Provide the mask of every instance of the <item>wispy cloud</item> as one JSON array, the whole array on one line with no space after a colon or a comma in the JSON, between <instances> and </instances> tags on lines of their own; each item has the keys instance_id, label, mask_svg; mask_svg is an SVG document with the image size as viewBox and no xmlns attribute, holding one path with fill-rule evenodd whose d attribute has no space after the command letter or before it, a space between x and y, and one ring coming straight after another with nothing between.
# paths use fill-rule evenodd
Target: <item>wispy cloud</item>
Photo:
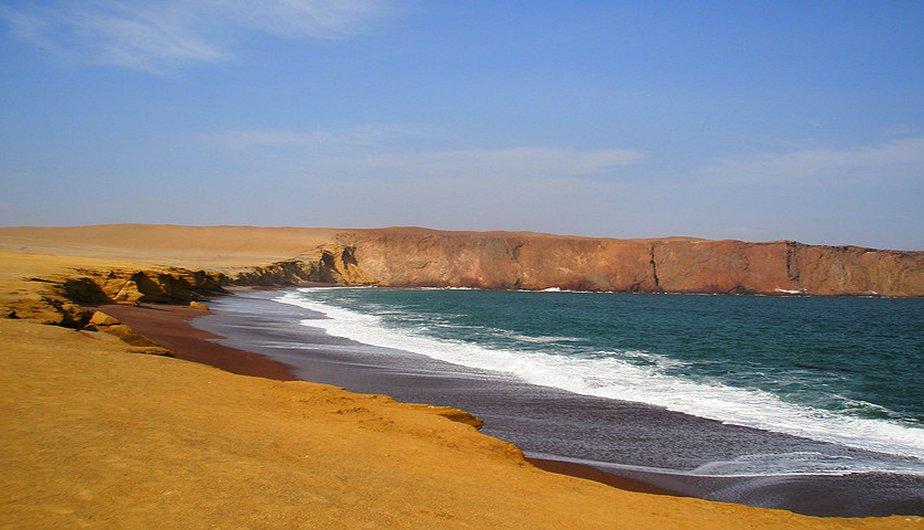
<instances>
[{"instance_id":1,"label":"wispy cloud","mask_svg":"<svg viewBox=\"0 0 924 530\"><path fill-rule=\"evenodd\" d=\"M165 73L193 63L227 60L233 57L233 43L242 36L256 32L287 38L311 38L334 39L352 36L366 31L389 10L381 0L289 0L250 2L243 0L167 0L134 2L125 0L97 0L81 2L60 1L49 5L13 7L0 7L0 17L7 21L13 34L52 54L81 63L114 65L155 73Z\"/></svg>"},{"instance_id":2,"label":"wispy cloud","mask_svg":"<svg viewBox=\"0 0 924 530\"><path fill-rule=\"evenodd\" d=\"M516 147L503 149L441 150L406 153L397 153L357 158L350 162L355 169L390 174L420 177L506 178L561 176L591 176L601 174L618 166L625 166L639 161L643 155L634 150L617 148L586 150L555 147Z\"/></svg>"},{"instance_id":3,"label":"wispy cloud","mask_svg":"<svg viewBox=\"0 0 924 530\"><path fill-rule=\"evenodd\" d=\"M216 134L209 137L220 146L233 149L264 149L278 147L292 147L319 150L337 148L366 148L386 145L397 139L418 136L430 129L421 126L386 124L365 124L341 130L316 129L312 130L242 130Z\"/></svg>"},{"instance_id":4,"label":"wispy cloud","mask_svg":"<svg viewBox=\"0 0 924 530\"><path fill-rule=\"evenodd\" d=\"M806 180L841 181L867 181L874 182L888 179L905 178L924 179L924 137L911 137L878 144L845 149L806 149L773 154L766 154L736 159L727 159L706 168L703 172L705 178L725 183L736 184L766 183L771 184Z\"/></svg>"},{"instance_id":5,"label":"wispy cloud","mask_svg":"<svg viewBox=\"0 0 924 530\"><path fill-rule=\"evenodd\" d=\"M432 128L416 125L370 124L339 130L267 130L235 131L209 136L211 143L220 147L244 151L252 155L271 157L277 153L296 163L305 171L353 177L484 179L500 178L573 177L601 175L617 167L638 163L643 155L637 150L622 148L584 149L549 146L522 146L494 149L429 149L421 147L420 141L432 141L435 135L445 141L444 135Z\"/></svg>"}]
</instances>

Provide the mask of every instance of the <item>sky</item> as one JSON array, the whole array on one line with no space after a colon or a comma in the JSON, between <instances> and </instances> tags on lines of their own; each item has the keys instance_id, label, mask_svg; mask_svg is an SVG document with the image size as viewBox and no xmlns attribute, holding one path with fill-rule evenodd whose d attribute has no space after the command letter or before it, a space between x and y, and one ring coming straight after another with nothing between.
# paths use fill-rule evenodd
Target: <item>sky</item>
<instances>
[{"instance_id":1,"label":"sky","mask_svg":"<svg viewBox=\"0 0 924 530\"><path fill-rule=\"evenodd\" d=\"M413 225L444 229L521 230L627 238L671 235L924 249L924 2L625 2L297 0L250 2L244 0L144 1L95 0L28 2L0 0L0 225L64 225L124 222L359 227Z\"/></svg>"}]
</instances>

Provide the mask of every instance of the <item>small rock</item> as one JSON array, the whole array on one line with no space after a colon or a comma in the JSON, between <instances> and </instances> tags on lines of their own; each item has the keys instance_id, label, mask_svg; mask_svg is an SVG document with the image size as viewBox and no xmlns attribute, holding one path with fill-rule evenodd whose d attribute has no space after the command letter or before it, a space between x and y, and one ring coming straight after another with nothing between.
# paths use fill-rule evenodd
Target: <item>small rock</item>
<instances>
[{"instance_id":1,"label":"small rock","mask_svg":"<svg viewBox=\"0 0 924 530\"><path fill-rule=\"evenodd\" d=\"M208 311L209 309L208 305L202 302L195 301L191 301L189 304L190 309L205 311Z\"/></svg>"},{"instance_id":2,"label":"small rock","mask_svg":"<svg viewBox=\"0 0 924 530\"><path fill-rule=\"evenodd\" d=\"M130 327L123 324L102 327L99 331L118 337L123 341L133 346L140 346L144 347L155 346L157 345L136 332Z\"/></svg>"},{"instance_id":3,"label":"small rock","mask_svg":"<svg viewBox=\"0 0 924 530\"><path fill-rule=\"evenodd\" d=\"M96 311L92 316L89 323L97 327L101 327L117 325L121 324L121 321L114 317L100 311Z\"/></svg>"},{"instance_id":4,"label":"small rock","mask_svg":"<svg viewBox=\"0 0 924 530\"><path fill-rule=\"evenodd\" d=\"M174 354L170 351L164 348L157 346L135 346L131 348L132 352L141 354L154 355L165 357L174 357Z\"/></svg>"}]
</instances>

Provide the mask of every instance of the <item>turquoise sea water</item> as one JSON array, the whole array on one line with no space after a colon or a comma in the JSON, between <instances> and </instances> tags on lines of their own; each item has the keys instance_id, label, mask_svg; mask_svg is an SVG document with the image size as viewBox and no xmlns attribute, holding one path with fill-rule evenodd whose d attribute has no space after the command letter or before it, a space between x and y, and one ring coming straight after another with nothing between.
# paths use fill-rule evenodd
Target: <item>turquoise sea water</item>
<instances>
[{"instance_id":1,"label":"turquoise sea water","mask_svg":"<svg viewBox=\"0 0 924 530\"><path fill-rule=\"evenodd\" d=\"M696 416L924 460L924 299L655 295L637 294L362 288L311 288L288 294L284 301L324 312L330 319L310 321L333 334L373 345L405 350L462 365L508 373L510 377L583 394L647 403Z\"/></svg>"}]
</instances>

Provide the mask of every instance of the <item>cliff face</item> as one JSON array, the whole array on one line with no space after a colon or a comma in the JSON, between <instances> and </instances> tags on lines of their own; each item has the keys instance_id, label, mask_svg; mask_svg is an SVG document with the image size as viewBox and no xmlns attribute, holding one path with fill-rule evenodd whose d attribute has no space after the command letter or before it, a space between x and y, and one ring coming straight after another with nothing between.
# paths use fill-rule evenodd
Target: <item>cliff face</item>
<instances>
[{"instance_id":1,"label":"cliff face","mask_svg":"<svg viewBox=\"0 0 924 530\"><path fill-rule=\"evenodd\" d=\"M0 228L0 250L78 256L130 258L140 263L157 263L161 270L139 275L139 271L116 271L112 278L93 278L110 300L126 302L180 300L229 282L245 285L302 285L316 283L397 286L461 286L501 289L560 289L650 292L731 293L847 295L924 296L924 252L876 250L850 246L815 246L786 241L755 243L678 238L622 240L516 232L451 232L412 228L349 230L300 228L198 227L143 225L108 225L66 228ZM180 267L210 270L211 274L183 272ZM185 278L181 281L170 280L166 275Z\"/></svg>"},{"instance_id":2,"label":"cliff face","mask_svg":"<svg viewBox=\"0 0 924 530\"><path fill-rule=\"evenodd\" d=\"M924 296L924 252L881 251L854 247L809 246L794 242L751 243L736 241L712 241L681 238L650 240L620 240L557 236L540 234L443 232L413 229L384 229L344 233L339 236L353 247L357 266L377 284L391 286L458 286L507 289L543 289L550 288L642 292L735 293L846 295Z\"/></svg>"},{"instance_id":3,"label":"cliff face","mask_svg":"<svg viewBox=\"0 0 924 530\"><path fill-rule=\"evenodd\" d=\"M818 295L853 295L924 296L924 253L874 250L857 247L839 247L813 246L792 242L748 243L736 241L700 241L696 242L670 242L655 245L655 260L658 264L662 289L671 292L746 292L770 294L785 292L799 292Z\"/></svg>"}]
</instances>

